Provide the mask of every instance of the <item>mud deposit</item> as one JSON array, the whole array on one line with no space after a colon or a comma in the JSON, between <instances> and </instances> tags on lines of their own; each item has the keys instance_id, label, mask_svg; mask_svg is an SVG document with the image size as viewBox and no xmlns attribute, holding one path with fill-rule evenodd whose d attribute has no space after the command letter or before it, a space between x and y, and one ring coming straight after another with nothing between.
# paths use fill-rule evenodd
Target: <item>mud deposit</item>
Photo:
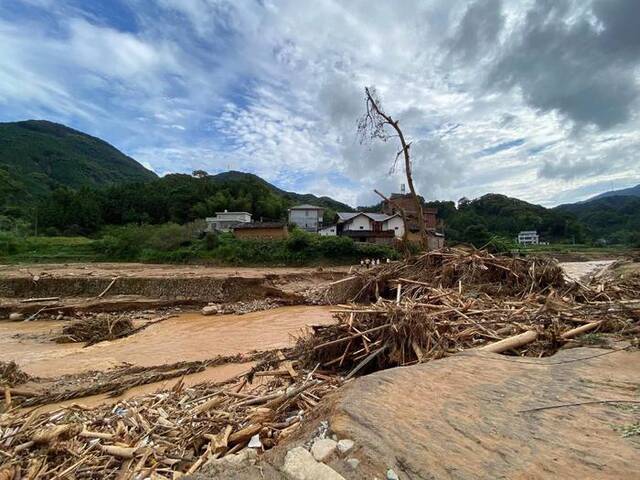
<instances>
[{"instance_id":1,"label":"mud deposit","mask_svg":"<svg viewBox=\"0 0 640 480\"><path fill-rule=\"evenodd\" d=\"M184 313L153 326L133 336L114 341L105 342L85 348L80 344L57 344L50 340L61 332L64 321L20 322L0 322L0 360L8 361L14 360L30 375L48 377L108 369L126 362L139 366L149 366L186 361L204 360L220 355L228 355L256 350L265 350L290 345L295 335L307 326L331 321L330 307L320 306L292 306L240 315L204 316L198 313Z\"/></svg>"}]
</instances>

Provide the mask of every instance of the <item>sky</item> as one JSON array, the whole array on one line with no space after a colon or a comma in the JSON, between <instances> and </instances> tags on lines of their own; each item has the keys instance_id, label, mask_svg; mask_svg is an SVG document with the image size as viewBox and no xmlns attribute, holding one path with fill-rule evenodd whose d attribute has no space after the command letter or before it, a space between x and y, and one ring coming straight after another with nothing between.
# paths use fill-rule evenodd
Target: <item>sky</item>
<instances>
[{"instance_id":1,"label":"sky","mask_svg":"<svg viewBox=\"0 0 640 480\"><path fill-rule=\"evenodd\" d=\"M0 121L43 119L62 123L108 141L160 175L202 169L212 174L231 169L254 173L286 190L329 196L355 206L378 202L373 189L396 193L404 181L402 168L391 169L399 147L395 139L361 142L356 126L365 109L364 86L375 86L385 112L397 120L410 141L416 189L427 199L456 200L462 197L475 198L493 191L547 206L582 200L600 192L640 184L640 27L640 0L449 0L341 1L257 0L0 0Z\"/></svg>"}]
</instances>

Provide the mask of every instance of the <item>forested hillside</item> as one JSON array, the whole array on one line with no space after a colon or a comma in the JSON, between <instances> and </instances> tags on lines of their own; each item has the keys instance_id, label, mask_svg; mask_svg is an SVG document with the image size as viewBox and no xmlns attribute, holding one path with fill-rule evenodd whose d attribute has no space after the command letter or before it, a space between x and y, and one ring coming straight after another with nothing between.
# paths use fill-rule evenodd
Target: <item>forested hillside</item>
<instances>
[{"instance_id":1,"label":"forested hillside","mask_svg":"<svg viewBox=\"0 0 640 480\"><path fill-rule=\"evenodd\" d=\"M26 210L37 200L44 197L57 188L64 187L79 188L85 186L96 187L120 183L151 180L158 176L104 141L62 125L46 121L29 120L21 122L7 123L0 123L0 213L14 213Z\"/></svg>"},{"instance_id":2,"label":"forested hillside","mask_svg":"<svg viewBox=\"0 0 640 480\"><path fill-rule=\"evenodd\" d=\"M92 234L105 225L122 225L130 223L162 224L167 222L182 223L215 215L215 212L226 210L251 212L255 220L282 220L286 218L288 207L298 203L313 203L327 208L327 219L332 218L336 210L352 210L349 206L325 197L319 198L312 195L301 195L280 190L257 176L238 172L228 172L215 176L174 174L147 182L112 186L104 188L58 189L43 201L38 209L40 226L53 233Z\"/></svg>"},{"instance_id":3,"label":"forested hillside","mask_svg":"<svg viewBox=\"0 0 640 480\"><path fill-rule=\"evenodd\" d=\"M609 243L624 243L640 246L640 196L607 196L586 202L560 206L553 210L560 212L573 215L586 226L588 235L596 241L605 241Z\"/></svg>"},{"instance_id":4,"label":"forested hillside","mask_svg":"<svg viewBox=\"0 0 640 480\"><path fill-rule=\"evenodd\" d=\"M424 202L425 207L437 208L439 220L448 240L473 243L480 246L488 242L492 236L500 236L510 240L516 237L521 230L537 230L541 236L542 240L551 242L572 241L581 242L586 240L584 226L577 221L574 215L568 212L559 212L499 194L487 194L474 200L461 199L457 207L454 201L440 201ZM381 204L362 208L368 211L379 211Z\"/></svg>"}]
</instances>

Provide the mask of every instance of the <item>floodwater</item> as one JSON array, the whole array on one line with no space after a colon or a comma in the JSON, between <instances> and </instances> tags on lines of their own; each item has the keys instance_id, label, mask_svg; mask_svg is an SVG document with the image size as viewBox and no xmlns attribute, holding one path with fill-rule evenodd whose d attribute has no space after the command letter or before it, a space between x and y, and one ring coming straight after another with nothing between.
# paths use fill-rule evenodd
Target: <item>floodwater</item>
<instances>
[{"instance_id":1,"label":"floodwater","mask_svg":"<svg viewBox=\"0 0 640 480\"><path fill-rule=\"evenodd\" d=\"M589 280L590 278L598 275L612 265L616 261L612 260L602 260L598 261L570 262L559 263L564 270L566 275L570 280L583 281Z\"/></svg>"},{"instance_id":2,"label":"floodwater","mask_svg":"<svg viewBox=\"0 0 640 480\"><path fill-rule=\"evenodd\" d=\"M54 377L66 374L74 374L95 370L105 370L126 362L140 366L151 366L177 362L205 360L220 355L230 355L257 350L264 350L289 346L309 325L330 323L332 319L329 306L291 306L239 315L205 316L198 313L185 313L152 326L134 335L116 341L104 342L85 348L80 344L58 344L51 341L62 329L64 321L0 322L0 361L14 360L27 374L43 377Z\"/></svg>"}]
</instances>

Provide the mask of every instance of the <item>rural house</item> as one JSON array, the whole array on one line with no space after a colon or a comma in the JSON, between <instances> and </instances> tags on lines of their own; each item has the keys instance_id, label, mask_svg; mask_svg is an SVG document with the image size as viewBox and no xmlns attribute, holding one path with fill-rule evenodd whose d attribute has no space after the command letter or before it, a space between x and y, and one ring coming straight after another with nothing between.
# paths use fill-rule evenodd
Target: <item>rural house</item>
<instances>
[{"instance_id":1,"label":"rural house","mask_svg":"<svg viewBox=\"0 0 640 480\"><path fill-rule=\"evenodd\" d=\"M539 245L539 236L536 230L532 231L523 231L519 232L516 240L518 244L525 245Z\"/></svg>"},{"instance_id":2,"label":"rural house","mask_svg":"<svg viewBox=\"0 0 640 480\"><path fill-rule=\"evenodd\" d=\"M401 215L401 210L404 210L407 220L407 226L408 230L407 237L410 241L419 241L419 231L418 212L412 195L403 193L392 193L389 199L382 202L382 211L388 215L397 214ZM431 249L438 249L444 247L444 242L445 238L443 234L437 231L437 209L433 208L423 207L423 217L427 234L428 247Z\"/></svg>"},{"instance_id":3,"label":"rural house","mask_svg":"<svg viewBox=\"0 0 640 480\"><path fill-rule=\"evenodd\" d=\"M229 212L226 210L223 212L216 212L216 217L207 217L205 220L207 224L207 231L213 232L214 231L227 232L229 231L238 224L251 222L252 216L249 212Z\"/></svg>"},{"instance_id":4,"label":"rural house","mask_svg":"<svg viewBox=\"0 0 640 480\"><path fill-rule=\"evenodd\" d=\"M294 224L305 231L316 233L321 229L324 210L322 207L315 206L313 205L304 204L289 208L289 223Z\"/></svg>"},{"instance_id":5,"label":"rural house","mask_svg":"<svg viewBox=\"0 0 640 480\"><path fill-rule=\"evenodd\" d=\"M337 234L350 237L355 241L363 242L388 244L393 243L394 238L402 238L404 231L404 224L402 218L397 214L389 215L377 213L359 212L338 212Z\"/></svg>"}]
</instances>

